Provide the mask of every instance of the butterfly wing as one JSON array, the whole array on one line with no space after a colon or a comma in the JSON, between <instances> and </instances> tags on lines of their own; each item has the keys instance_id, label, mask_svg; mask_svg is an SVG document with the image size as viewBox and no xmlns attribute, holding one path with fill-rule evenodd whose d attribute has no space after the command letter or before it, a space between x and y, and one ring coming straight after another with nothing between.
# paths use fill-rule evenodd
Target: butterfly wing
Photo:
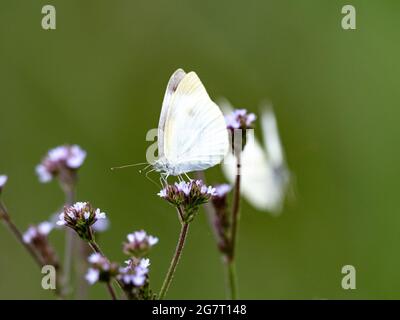
<instances>
[{"instance_id":1,"label":"butterfly wing","mask_svg":"<svg viewBox=\"0 0 400 320\"><path fill-rule=\"evenodd\" d=\"M272 213L279 213L281 208L281 198L280 189L277 189L274 180L272 167L269 165L266 153L256 139L248 139L247 143L242 153L241 160L241 193L248 202L257 209L263 211L268 211ZM229 154L224 161L223 170L225 177L233 184L235 180L236 172L236 158L231 154Z\"/></svg>"},{"instance_id":2,"label":"butterfly wing","mask_svg":"<svg viewBox=\"0 0 400 320\"><path fill-rule=\"evenodd\" d=\"M277 122L272 106L263 106L261 113L261 120L264 142L268 157L268 160L271 166L273 175L272 175L277 195L279 195L279 200L281 204L283 203L291 178L286 162L284 153L279 134Z\"/></svg>"},{"instance_id":3,"label":"butterfly wing","mask_svg":"<svg viewBox=\"0 0 400 320\"><path fill-rule=\"evenodd\" d=\"M162 158L164 155L164 136L165 124L170 104L171 98L175 92L179 84L186 74L183 69L177 69L172 75L169 80L164 97L158 126L158 150L159 158Z\"/></svg>"},{"instance_id":4,"label":"butterfly wing","mask_svg":"<svg viewBox=\"0 0 400 320\"><path fill-rule=\"evenodd\" d=\"M211 100L196 73L190 72L183 77L179 82L175 91L168 99L169 103L164 126L163 152L167 161L173 170L172 174L176 175L187 172L206 169L220 163L226 154L229 148L228 133L223 115L218 106Z\"/></svg>"},{"instance_id":5,"label":"butterfly wing","mask_svg":"<svg viewBox=\"0 0 400 320\"><path fill-rule=\"evenodd\" d=\"M232 104L225 98L219 98L217 102L222 111L225 116L231 114L234 110Z\"/></svg>"},{"instance_id":6,"label":"butterfly wing","mask_svg":"<svg viewBox=\"0 0 400 320\"><path fill-rule=\"evenodd\" d=\"M281 180L281 176L277 174L279 172L274 168L273 161L278 164L280 157L283 159L283 154L281 145L270 145L266 152L256 138L249 135L244 149L241 156L241 193L248 202L257 209L263 211L267 211L273 214L278 214L281 212L286 189L282 187L284 183ZM224 159L223 171L226 178L233 184L235 180L236 170L236 160L234 156L230 154ZM264 118L262 118L263 130L268 129L262 132L267 133L272 130L278 140L277 129L275 118L271 119L271 114L264 115L268 121L264 125ZM233 111L233 107L226 100L222 100L221 107L226 115ZM272 161L269 156L269 152L274 152L275 157ZM271 123L276 127L268 128L264 128ZM269 139L276 143L272 134Z\"/></svg>"},{"instance_id":7,"label":"butterfly wing","mask_svg":"<svg viewBox=\"0 0 400 320\"><path fill-rule=\"evenodd\" d=\"M285 164L285 159L284 154L279 135L277 123L275 115L271 106L263 106L261 114L261 120L263 136L264 142L270 162L273 167L280 167Z\"/></svg>"}]
</instances>

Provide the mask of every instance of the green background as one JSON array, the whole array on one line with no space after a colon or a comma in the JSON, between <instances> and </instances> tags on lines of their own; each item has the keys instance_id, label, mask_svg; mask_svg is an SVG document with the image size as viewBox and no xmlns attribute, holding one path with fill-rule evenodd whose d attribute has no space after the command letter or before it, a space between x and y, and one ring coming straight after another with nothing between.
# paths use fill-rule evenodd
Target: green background
<instances>
[{"instance_id":1,"label":"green background","mask_svg":"<svg viewBox=\"0 0 400 320\"><path fill-rule=\"evenodd\" d=\"M273 102L290 168L295 177L295 196L288 200L282 215L276 218L243 204L238 249L238 269L240 297L247 299L311 299L400 298L400 220L398 197L400 166L399 137L400 1L350 1L357 9L357 31L346 31L341 28L341 7L349 1L187 1L114 1L92 0L46 1L4 0L0 3L0 172L10 176L3 198L17 224L25 229L31 223L44 220L62 204L63 196L56 182L40 185L33 169L48 149L64 143L77 143L87 150L88 157L80 172L79 200L88 200L108 213L113 227L99 239L103 249L112 260L122 261L121 244L128 232L143 228L161 240L152 252L151 281L153 289L158 290L165 274L178 237L179 225L174 209L156 196L158 189L134 168L112 173L109 168L120 164L143 162L149 142L145 141L146 131L156 127L167 80L177 67L197 71L212 98L227 97L234 105L257 112L259 102L267 98ZM168 298L224 298L224 273L205 215L201 214L192 224L187 244ZM53 298L52 294L40 288L41 274L27 255L2 226L0 230L0 298ZM57 12L57 29L49 32L41 29L41 7L45 4L55 5ZM344 291L341 287L341 267L348 263L357 268L357 290ZM89 293L92 298L108 298L103 285L94 285ZM223 181L219 167L207 171L209 183ZM61 232L53 232L51 238L57 248L62 249L63 237Z\"/></svg>"}]
</instances>

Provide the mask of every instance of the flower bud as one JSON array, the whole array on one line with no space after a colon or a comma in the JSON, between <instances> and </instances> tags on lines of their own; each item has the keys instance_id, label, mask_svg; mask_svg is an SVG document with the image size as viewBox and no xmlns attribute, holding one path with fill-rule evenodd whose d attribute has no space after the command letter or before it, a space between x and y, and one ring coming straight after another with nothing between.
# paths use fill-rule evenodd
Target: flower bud
<instances>
[{"instance_id":1,"label":"flower bud","mask_svg":"<svg viewBox=\"0 0 400 320\"><path fill-rule=\"evenodd\" d=\"M53 149L49 150L47 154L42 161L36 168L36 172L40 182L45 183L50 182L53 178L58 177L60 182L64 188L70 188L74 185L76 178L76 172L82 165L86 157L86 152L77 145L63 145L65 146L60 146Z\"/></svg>"},{"instance_id":2,"label":"flower bud","mask_svg":"<svg viewBox=\"0 0 400 320\"><path fill-rule=\"evenodd\" d=\"M145 285L148 276L150 261L148 258L138 259L134 258L126 261L127 266L119 268L119 274L117 277L124 285L126 288L133 287L140 287Z\"/></svg>"},{"instance_id":3,"label":"flower bud","mask_svg":"<svg viewBox=\"0 0 400 320\"><path fill-rule=\"evenodd\" d=\"M53 228L53 224L49 222L45 221L37 225L31 225L23 235L23 241L27 244L31 245L39 254L43 263L49 265L53 265L56 269L59 268L59 262L54 249L50 244L48 240L48 235Z\"/></svg>"},{"instance_id":4,"label":"flower bud","mask_svg":"<svg viewBox=\"0 0 400 320\"><path fill-rule=\"evenodd\" d=\"M98 282L110 282L112 278L117 277L119 268L118 264L109 262L108 259L103 256L99 253L93 253L88 257L88 261L90 266L85 276L86 280L91 284Z\"/></svg>"},{"instance_id":5,"label":"flower bud","mask_svg":"<svg viewBox=\"0 0 400 320\"><path fill-rule=\"evenodd\" d=\"M101 219L106 219L106 214L98 209L93 208L89 202L78 202L73 205L68 207L64 207L64 212L59 215L59 220L57 221L57 225L64 225L71 228L77 232L80 237L84 240L89 241L93 240L93 233L91 227L96 222Z\"/></svg>"},{"instance_id":6,"label":"flower bud","mask_svg":"<svg viewBox=\"0 0 400 320\"><path fill-rule=\"evenodd\" d=\"M215 189L213 187L204 185L204 183L200 180L192 180L188 182L183 181L176 183L172 185L168 185L158 193L159 196L183 211L184 216L182 217L184 222L190 222L198 211L200 206L201 205L208 202L215 193Z\"/></svg>"},{"instance_id":7,"label":"flower bud","mask_svg":"<svg viewBox=\"0 0 400 320\"><path fill-rule=\"evenodd\" d=\"M156 237L149 235L143 230L139 231L136 231L132 233L127 235L127 239L128 241L123 244L123 250L125 254L138 258L147 255L152 246L158 243L159 239Z\"/></svg>"},{"instance_id":8,"label":"flower bud","mask_svg":"<svg viewBox=\"0 0 400 320\"><path fill-rule=\"evenodd\" d=\"M230 137L232 153L237 154L241 152L246 144L247 136L247 130L253 128L252 125L256 119L256 115L253 113L248 113L246 109L235 109L232 113L225 116L225 120L230 134Z\"/></svg>"}]
</instances>

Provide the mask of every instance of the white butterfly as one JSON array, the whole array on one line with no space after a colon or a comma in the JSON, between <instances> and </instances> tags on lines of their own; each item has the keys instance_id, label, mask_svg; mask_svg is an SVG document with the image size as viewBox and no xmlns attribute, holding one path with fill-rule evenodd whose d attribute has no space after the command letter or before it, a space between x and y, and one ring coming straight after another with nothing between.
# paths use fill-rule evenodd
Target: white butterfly
<instances>
[{"instance_id":1,"label":"white butterfly","mask_svg":"<svg viewBox=\"0 0 400 320\"><path fill-rule=\"evenodd\" d=\"M268 211L275 215L281 212L286 192L288 188L290 178L290 174L287 168L282 146L280 141L276 119L272 107L262 107L261 120L265 150L253 135L248 136L247 142L241 156L241 191L246 200L256 208L263 211ZM236 172L236 158L231 154L225 158L223 166L223 171L227 179L232 183L234 183ZM228 102L224 102L224 104L220 104L226 115L233 111Z\"/></svg>"},{"instance_id":2,"label":"white butterfly","mask_svg":"<svg viewBox=\"0 0 400 320\"><path fill-rule=\"evenodd\" d=\"M161 172L164 176L185 174L192 171L203 170L220 163L227 153L229 148L228 133L223 115L219 107L209 97L203 85L195 72L185 73L182 69L178 69L171 77L168 83L162 106L158 129L158 158L153 165L155 170Z\"/></svg>"}]
</instances>

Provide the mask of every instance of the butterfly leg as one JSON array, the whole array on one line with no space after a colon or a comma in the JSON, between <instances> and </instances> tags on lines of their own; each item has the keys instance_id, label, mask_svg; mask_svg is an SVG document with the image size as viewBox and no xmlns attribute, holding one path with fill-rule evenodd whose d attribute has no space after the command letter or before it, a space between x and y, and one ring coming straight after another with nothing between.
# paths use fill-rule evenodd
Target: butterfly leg
<instances>
[{"instance_id":1,"label":"butterfly leg","mask_svg":"<svg viewBox=\"0 0 400 320\"><path fill-rule=\"evenodd\" d=\"M151 164L147 164L144 168L139 170L139 173L142 173L142 171L146 172L147 169L151 166L153 165ZM154 169L150 171L149 172L156 170ZM147 176L147 173L146 174Z\"/></svg>"},{"instance_id":2,"label":"butterfly leg","mask_svg":"<svg viewBox=\"0 0 400 320\"><path fill-rule=\"evenodd\" d=\"M152 179L148 176L151 172L155 171L155 169L151 169L153 170L150 170L145 173L145 177L150 181L157 186L159 185Z\"/></svg>"},{"instance_id":3,"label":"butterfly leg","mask_svg":"<svg viewBox=\"0 0 400 320\"><path fill-rule=\"evenodd\" d=\"M169 175L164 173L161 173L160 178L160 182L162 186L162 187L166 187L168 184L167 180Z\"/></svg>"},{"instance_id":4,"label":"butterfly leg","mask_svg":"<svg viewBox=\"0 0 400 320\"><path fill-rule=\"evenodd\" d=\"M190 178L186 172L184 174L189 181L193 181L194 180Z\"/></svg>"}]
</instances>

